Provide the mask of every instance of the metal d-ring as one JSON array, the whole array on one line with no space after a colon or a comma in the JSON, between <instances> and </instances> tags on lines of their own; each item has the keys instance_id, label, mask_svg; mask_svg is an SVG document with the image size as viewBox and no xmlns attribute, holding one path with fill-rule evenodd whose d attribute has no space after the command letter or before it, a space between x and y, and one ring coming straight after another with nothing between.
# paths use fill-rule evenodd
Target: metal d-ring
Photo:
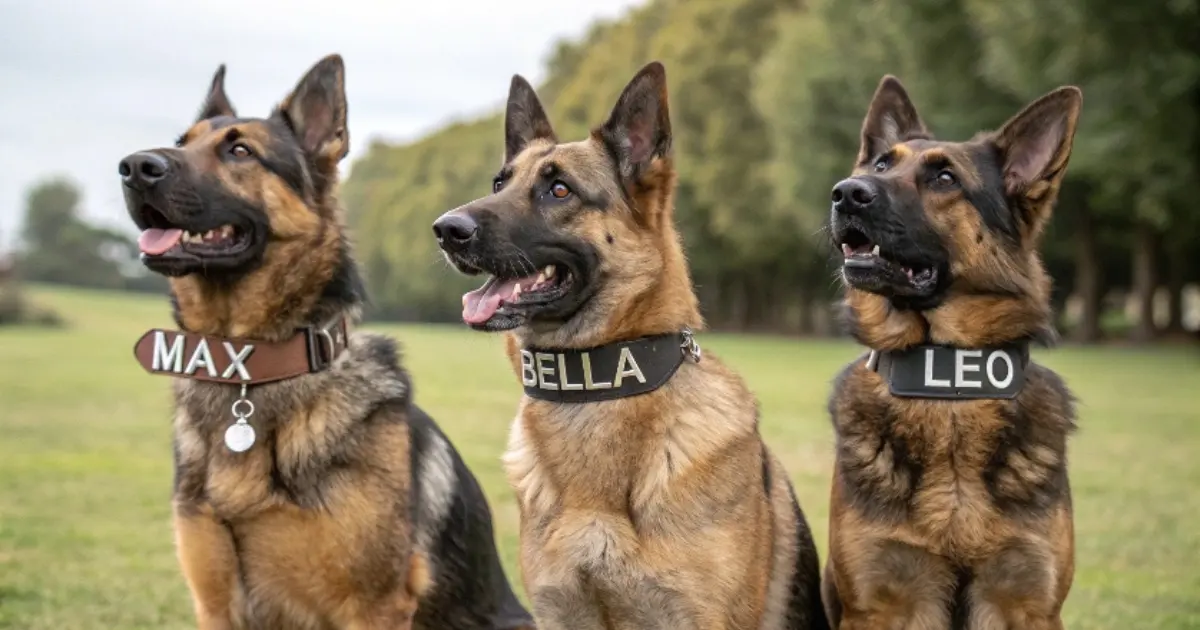
<instances>
[{"instance_id":1,"label":"metal d-ring","mask_svg":"<svg viewBox=\"0 0 1200 630\"><path fill-rule=\"evenodd\" d=\"M685 327L681 333L683 339L680 345L681 349L685 356L689 358L696 363L700 362L702 355L701 347L696 341L693 333L690 328Z\"/></svg>"},{"instance_id":2,"label":"metal d-ring","mask_svg":"<svg viewBox=\"0 0 1200 630\"><path fill-rule=\"evenodd\" d=\"M247 384L242 383L239 399L235 400L231 407L231 411L235 418L242 420L253 415L255 411L255 407L253 402L246 398L247 392ZM240 405L244 405L246 410L244 413L239 411Z\"/></svg>"},{"instance_id":3,"label":"metal d-ring","mask_svg":"<svg viewBox=\"0 0 1200 630\"><path fill-rule=\"evenodd\" d=\"M333 337L327 328L321 328L316 330L317 333L327 346L328 352L328 362L332 363L335 358L335 353L336 345Z\"/></svg>"}]
</instances>

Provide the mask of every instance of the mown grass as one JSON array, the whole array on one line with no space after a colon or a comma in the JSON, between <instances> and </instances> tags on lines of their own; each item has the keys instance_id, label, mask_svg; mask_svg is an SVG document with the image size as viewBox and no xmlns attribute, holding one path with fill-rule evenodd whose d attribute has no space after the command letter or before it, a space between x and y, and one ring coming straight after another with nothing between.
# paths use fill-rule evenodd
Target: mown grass
<instances>
[{"instance_id":1,"label":"mown grass","mask_svg":"<svg viewBox=\"0 0 1200 630\"><path fill-rule=\"evenodd\" d=\"M171 479L168 386L165 379L147 375L132 361L131 344L147 327L169 324L166 299L44 288L34 291L35 301L63 313L71 324L65 329L0 328L0 628L36 630L192 628L190 604L173 555L168 503ZM1182 348L1067 348L1039 352L1036 358L1061 372L1080 398L1080 431L1071 444L1071 472L1076 504L1077 574L1066 612L1068 628L1200 629L1200 352ZM506 368L499 338L448 326L372 326L400 338L416 385L416 400L439 421L483 484L496 514L499 544L515 582L516 511L498 461L519 393ZM832 438L824 409L831 376L859 350L845 342L704 334L704 350L718 353L743 373L761 400L765 436L786 465L824 553Z\"/></svg>"}]
</instances>

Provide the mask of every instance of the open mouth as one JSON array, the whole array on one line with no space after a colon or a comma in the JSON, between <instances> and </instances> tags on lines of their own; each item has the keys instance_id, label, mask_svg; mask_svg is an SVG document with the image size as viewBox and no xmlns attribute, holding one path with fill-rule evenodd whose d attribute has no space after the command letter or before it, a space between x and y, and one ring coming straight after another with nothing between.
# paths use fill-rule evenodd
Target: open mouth
<instances>
[{"instance_id":1,"label":"open mouth","mask_svg":"<svg viewBox=\"0 0 1200 630\"><path fill-rule=\"evenodd\" d=\"M139 217L143 230L137 241L143 262L152 269L173 275L180 275L193 265L228 262L238 258L249 249L252 241L250 232L232 224L199 227L173 224L162 212L149 205L143 205Z\"/></svg>"},{"instance_id":2,"label":"open mouth","mask_svg":"<svg viewBox=\"0 0 1200 630\"><path fill-rule=\"evenodd\" d=\"M567 268L551 264L528 276L511 278L492 276L479 288L464 295L462 317L465 323L476 329L497 331L512 329L524 323L532 310L548 307L568 294L573 284L573 276Z\"/></svg>"},{"instance_id":3,"label":"open mouth","mask_svg":"<svg viewBox=\"0 0 1200 630\"><path fill-rule=\"evenodd\" d=\"M925 295L931 293L937 285L938 272L935 267L908 263L891 257L863 231L855 227L847 227L842 233L839 240L844 258L843 273L849 283L864 290L887 295Z\"/></svg>"}]
</instances>

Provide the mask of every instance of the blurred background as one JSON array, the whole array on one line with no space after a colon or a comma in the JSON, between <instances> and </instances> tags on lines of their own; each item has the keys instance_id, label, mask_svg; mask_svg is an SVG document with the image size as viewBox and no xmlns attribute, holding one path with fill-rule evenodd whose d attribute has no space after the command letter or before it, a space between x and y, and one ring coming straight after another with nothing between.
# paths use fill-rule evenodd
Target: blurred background
<instances>
[{"instance_id":1,"label":"blurred background","mask_svg":"<svg viewBox=\"0 0 1200 630\"><path fill-rule=\"evenodd\" d=\"M241 114L264 115L321 56L338 51L346 59L351 143L341 198L373 300L369 326L401 338L420 403L440 421L482 481L497 514L497 535L515 582L516 512L497 461L518 395L495 337L469 332L459 323L460 295L475 284L452 273L437 253L429 225L442 211L488 193L502 154L502 107L512 73L535 83L561 139L579 139L603 119L636 69L656 58L667 66L679 180L676 214L710 329L705 342L741 370L763 403L765 435L786 462L823 549L832 440L823 408L829 379L860 350L839 335L830 313L838 290L825 231L830 186L849 172L869 98L883 73L898 75L936 136L959 141L1000 125L1028 101L1064 83L1081 86L1085 104L1066 181L1044 247L1063 345L1038 357L1063 373L1080 398L1081 431L1071 446L1080 567L1066 613L1071 628L1200 628L1200 468L1194 455L1200 432L1200 48L1200 0L531 0L439 2L212 0L205 2L0 0L0 628L189 628L191 607L174 563L169 522L170 447L168 382L143 374L128 349L145 328L169 324L165 282L140 266L115 169L119 158L140 148L167 145L190 124L218 64L228 63L227 90Z\"/></svg>"},{"instance_id":2,"label":"blurred background","mask_svg":"<svg viewBox=\"0 0 1200 630\"><path fill-rule=\"evenodd\" d=\"M352 144L343 196L374 299L374 319L457 322L465 280L430 271L440 263L428 224L442 211L487 193L501 153L501 104L514 71L534 80L562 138L578 138L605 116L625 82L649 59L662 59L668 67L680 178L677 212L707 319L715 329L835 335L828 311L836 290L823 222L828 212L828 190L849 168L869 95L885 71L901 77L935 135L954 140L996 127L1028 101L1061 84L1081 85L1086 102L1069 174L1045 247L1062 333L1074 340L1181 338L1200 328L1200 211L1191 185L1200 179L1200 62L1196 0L1163 0L1147 3L1089 0L941 1L633 0L522 1L495 8L485 4L347 2L336 7L262 2L163 5L149 0L96 4L5 2L0 133L0 240L20 278L30 281L161 292L162 282L141 276L114 173L117 158L135 149L169 143L190 120L218 63L229 62L228 92L243 112L265 112L316 58L335 49L347 57Z\"/></svg>"}]
</instances>

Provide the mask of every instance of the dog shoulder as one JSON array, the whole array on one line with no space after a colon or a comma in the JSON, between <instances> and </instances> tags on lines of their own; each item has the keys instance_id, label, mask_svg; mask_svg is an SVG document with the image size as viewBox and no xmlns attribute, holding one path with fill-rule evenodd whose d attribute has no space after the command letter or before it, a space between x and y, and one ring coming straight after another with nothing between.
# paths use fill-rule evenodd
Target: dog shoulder
<instances>
[{"instance_id":1,"label":"dog shoulder","mask_svg":"<svg viewBox=\"0 0 1200 630\"><path fill-rule=\"evenodd\" d=\"M350 336L349 351L345 355L338 367L338 371L351 377L338 384L350 391L361 391L368 399L377 400L381 398L396 399L411 399L412 382L402 363L402 355L398 344L394 339L380 334L361 331L357 331ZM369 392L362 390L375 390Z\"/></svg>"},{"instance_id":2,"label":"dog shoulder","mask_svg":"<svg viewBox=\"0 0 1200 630\"><path fill-rule=\"evenodd\" d=\"M1003 427L998 434L991 457L982 471L982 477L998 506L1005 511L1015 510L1025 514L1043 514L1064 500L1069 500L1066 448L1069 436L1076 428L1075 399L1059 376L1047 368L1030 363L1024 392L1013 404L1003 407Z\"/></svg>"},{"instance_id":3,"label":"dog shoulder","mask_svg":"<svg viewBox=\"0 0 1200 630\"><path fill-rule=\"evenodd\" d=\"M698 395L702 396L699 400L709 400L710 404L726 411L726 415L737 417L750 417L756 425L758 413L757 400L743 377L713 353L705 353L700 363L694 365L698 370L678 380L683 389L698 391L680 392L684 396ZM686 362L683 367L690 365Z\"/></svg>"},{"instance_id":4,"label":"dog shoulder","mask_svg":"<svg viewBox=\"0 0 1200 630\"><path fill-rule=\"evenodd\" d=\"M441 529L455 499L460 484L459 473L462 463L451 443L429 415L418 407L411 406L406 409L405 418L410 434L410 445L409 457L412 479L412 492L413 514L419 548L428 548L437 534Z\"/></svg>"},{"instance_id":5,"label":"dog shoulder","mask_svg":"<svg viewBox=\"0 0 1200 630\"><path fill-rule=\"evenodd\" d=\"M903 425L906 416L890 396L880 395L880 379L865 364L868 355L864 354L845 366L834 379L828 407L835 433L837 476L843 485L842 498L872 519L887 521L897 520L906 513L924 468L920 455Z\"/></svg>"},{"instance_id":6,"label":"dog shoulder","mask_svg":"<svg viewBox=\"0 0 1200 630\"><path fill-rule=\"evenodd\" d=\"M872 382L870 370L865 366L870 353L864 353L844 366L833 379L827 404L827 409L836 429L841 421L846 418L851 408L865 401L878 399L875 392L876 384Z\"/></svg>"}]
</instances>

